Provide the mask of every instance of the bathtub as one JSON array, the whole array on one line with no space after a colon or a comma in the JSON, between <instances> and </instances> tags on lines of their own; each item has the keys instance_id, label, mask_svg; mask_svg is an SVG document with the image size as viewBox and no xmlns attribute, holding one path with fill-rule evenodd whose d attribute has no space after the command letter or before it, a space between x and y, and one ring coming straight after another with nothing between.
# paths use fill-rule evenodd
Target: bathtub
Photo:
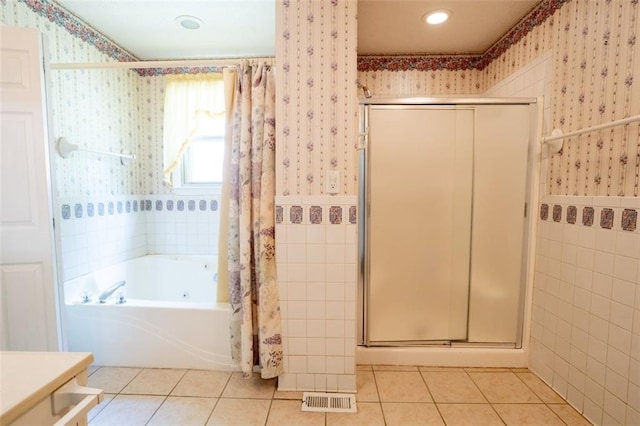
<instances>
[{"instance_id":1,"label":"bathtub","mask_svg":"<svg viewBox=\"0 0 640 426\"><path fill-rule=\"evenodd\" d=\"M64 282L64 337L69 351L93 352L96 365L229 370L237 369L230 356L229 305L216 302L217 259L213 257L148 255L128 261ZM126 281L125 285L119 289L103 304L98 301L99 294L119 281Z\"/></svg>"}]
</instances>

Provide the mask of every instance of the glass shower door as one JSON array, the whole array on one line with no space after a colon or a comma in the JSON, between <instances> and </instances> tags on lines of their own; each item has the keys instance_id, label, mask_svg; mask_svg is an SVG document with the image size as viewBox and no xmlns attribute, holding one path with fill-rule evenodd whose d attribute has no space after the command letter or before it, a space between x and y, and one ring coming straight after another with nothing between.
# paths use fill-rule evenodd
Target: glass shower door
<instances>
[{"instance_id":1,"label":"glass shower door","mask_svg":"<svg viewBox=\"0 0 640 426\"><path fill-rule=\"evenodd\" d=\"M473 161L474 113L473 109L455 109L450 107L400 106L371 105L369 111L369 141L367 149L367 215L367 343L417 342L467 339Z\"/></svg>"}]
</instances>

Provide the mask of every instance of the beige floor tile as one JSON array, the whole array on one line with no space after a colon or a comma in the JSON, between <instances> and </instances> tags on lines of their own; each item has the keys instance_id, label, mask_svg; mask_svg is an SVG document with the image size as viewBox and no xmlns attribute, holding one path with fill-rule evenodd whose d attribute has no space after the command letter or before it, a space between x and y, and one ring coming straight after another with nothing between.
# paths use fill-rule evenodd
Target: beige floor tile
<instances>
[{"instance_id":1,"label":"beige floor tile","mask_svg":"<svg viewBox=\"0 0 640 426\"><path fill-rule=\"evenodd\" d=\"M326 426L375 426L379 425L384 426L385 422L380 404L380 403L369 402L357 403L357 413L326 413Z\"/></svg>"},{"instance_id":2,"label":"beige floor tile","mask_svg":"<svg viewBox=\"0 0 640 426\"><path fill-rule=\"evenodd\" d=\"M508 372L470 372L469 375L490 403L540 403L542 402L514 373Z\"/></svg>"},{"instance_id":3,"label":"beige floor tile","mask_svg":"<svg viewBox=\"0 0 640 426\"><path fill-rule=\"evenodd\" d=\"M549 408L553 411L569 426L589 426L592 424L587 420L571 406L565 403L566 404L548 404Z\"/></svg>"},{"instance_id":4,"label":"beige floor tile","mask_svg":"<svg viewBox=\"0 0 640 426\"><path fill-rule=\"evenodd\" d=\"M418 371L418 367L417 366L395 365L373 365L372 368L375 371Z\"/></svg>"},{"instance_id":5,"label":"beige floor tile","mask_svg":"<svg viewBox=\"0 0 640 426\"><path fill-rule=\"evenodd\" d=\"M87 372L89 376L93 374L95 372L101 367L99 366L94 366L92 365L87 368Z\"/></svg>"},{"instance_id":6,"label":"beige floor tile","mask_svg":"<svg viewBox=\"0 0 640 426\"><path fill-rule=\"evenodd\" d=\"M421 425L445 425L434 403L390 403L386 402L381 404L387 426L392 426L396 425L400 426Z\"/></svg>"},{"instance_id":7,"label":"beige floor tile","mask_svg":"<svg viewBox=\"0 0 640 426\"><path fill-rule=\"evenodd\" d=\"M357 389L356 400L366 402L378 402L379 398L374 376L374 373L369 371L359 371L356 373L357 385Z\"/></svg>"},{"instance_id":8,"label":"beige floor tile","mask_svg":"<svg viewBox=\"0 0 640 426\"><path fill-rule=\"evenodd\" d=\"M545 403L564 404L565 402L557 393L539 378L530 372L519 372L515 374Z\"/></svg>"},{"instance_id":9,"label":"beige floor tile","mask_svg":"<svg viewBox=\"0 0 640 426\"><path fill-rule=\"evenodd\" d=\"M271 406L267 420L267 426L321 426L325 425L325 413L319 412L305 412L301 411L301 401L273 400Z\"/></svg>"},{"instance_id":10,"label":"beige floor tile","mask_svg":"<svg viewBox=\"0 0 640 426\"><path fill-rule=\"evenodd\" d=\"M464 370L468 372L511 372L511 368L490 367L464 367Z\"/></svg>"},{"instance_id":11,"label":"beige floor tile","mask_svg":"<svg viewBox=\"0 0 640 426\"><path fill-rule=\"evenodd\" d=\"M187 370L179 369L145 369L140 373L120 392L124 394L168 395L184 375Z\"/></svg>"},{"instance_id":12,"label":"beige floor tile","mask_svg":"<svg viewBox=\"0 0 640 426\"><path fill-rule=\"evenodd\" d=\"M357 365L357 371L372 371L372 366L370 365Z\"/></svg>"},{"instance_id":13,"label":"beige floor tile","mask_svg":"<svg viewBox=\"0 0 640 426\"><path fill-rule=\"evenodd\" d=\"M238 372L233 372L223 392L222 397L225 398L247 398L268 399L272 398L276 388L277 379L269 379L267 380L261 379L259 373L254 373L252 377L248 379L243 378L242 373Z\"/></svg>"},{"instance_id":14,"label":"beige floor tile","mask_svg":"<svg viewBox=\"0 0 640 426\"><path fill-rule=\"evenodd\" d=\"M164 400L165 396L131 395L117 395L92 421L90 426L113 425L125 425L130 426L145 425Z\"/></svg>"},{"instance_id":15,"label":"beige floor tile","mask_svg":"<svg viewBox=\"0 0 640 426\"><path fill-rule=\"evenodd\" d=\"M435 402L464 403L480 403L487 402L479 390L466 372L462 371L443 372L431 371L425 371L421 373L426 381L428 387Z\"/></svg>"},{"instance_id":16,"label":"beige floor tile","mask_svg":"<svg viewBox=\"0 0 640 426\"><path fill-rule=\"evenodd\" d=\"M426 386L419 372L400 372L378 371L374 373L379 395L381 401L386 402L433 402L429 394Z\"/></svg>"},{"instance_id":17,"label":"beige floor tile","mask_svg":"<svg viewBox=\"0 0 640 426\"><path fill-rule=\"evenodd\" d=\"M231 372L199 370L188 370L170 394L174 396L213 397L215 398L219 397L228 381L231 374Z\"/></svg>"},{"instance_id":18,"label":"beige floor tile","mask_svg":"<svg viewBox=\"0 0 640 426\"><path fill-rule=\"evenodd\" d=\"M119 367L102 367L91 375L88 380L88 386L91 387L102 389L104 393L118 393L143 370L139 368Z\"/></svg>"},{"instance_id":19,"label":"beige floor tile","mask_svg":"<svg viewBox=\"0 0 640 426\"><path fill-rule=\"evenodd\" d=\"M273 399L292 400L302 401L303 397L303 392L301 391L280 391L276 390L273 396Z\"/></svg>"},{"instance_id":20,"label":"beige floor tile","mask_svg":"<svg viewBox=\"0 0 640 426\"><path fill-rule=\"evenodd\" d=\"M450 425L471 426L475 426L479 425L486 426L494 426L503 425L502 421L490 404L437 404L439 410L446 424Z\"/></svg>"},{"instance_id":21,"label":"beige floor tile","mask_svg":"<svg viewBox=\"0 0 640 426\"><path fill-rule=\"evenodd\" d=\"M272 401L268 399L254 399L250 400L244 399L219 399L217 404L206 426L213 425L261 426L265 425L266 421Z\"/></svg>"},{"instance_id":22,"label":"beige floor tile","mask_svg":"<svg viewBox=\"0 0 640 426\"><path fill-rule=\"evenodd\" d=\"M543 404L494 404L493 406L507 426L513 425L522 426L532 425L533 426L551 426L556 425L560 426L565 424L562 421L550 408Z\"/></svg>"},{"instance_id":23,"label":"beige floor tile","mask_svg":"<svg viewBox=\"0 0 640 426\"><path fill-rule=\"evenodd\" d=\"M458 367L446 367L426 366L419 366L419 369L421 372L426 371L447 372L461 372L465 371L464 368Z\"/></svg>"},{"instance_id":24,"label":"beige floor tile","mask_svg":"<svg viewBox=\"0 0 640 426\"><path fill-rule=\"evenodd\" d=\"M204 425L212 412L217 400L216 398L188 397L175 397L169 396L163 403L150 420L148 425L153 426L161 425L172 426L178 425L183 426L199 426Z\"/></svg>"},{"instance_id":25,"label":"beige floor tile","mask_svg":"<svg viewBox=\"0 0 640 426\"><path fill-rule=\"evenodd\" d=\"M98 415L111 401L116 395L114 394L105 394L107 393L103 394L103 401L90 410L87 414L87 420L90 421Z\"/></svg>"}]
</instances>

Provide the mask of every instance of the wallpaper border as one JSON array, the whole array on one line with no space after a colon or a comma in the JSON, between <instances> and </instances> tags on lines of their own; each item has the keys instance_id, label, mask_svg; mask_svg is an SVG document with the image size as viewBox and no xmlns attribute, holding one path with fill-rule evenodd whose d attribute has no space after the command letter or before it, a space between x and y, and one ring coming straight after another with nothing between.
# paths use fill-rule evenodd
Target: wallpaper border
<instances>
[{"instance_id":1,"label":"wallpaper border","mask_svg":"<svg viewBox=\"0 0 640 426\"><path fill-rule=\"evenodd\" d=\"M19 0L27 5L32 11L41 16L46 17L49 21L58 25L74 36L91 45L101 52L118 61L123 62L137 61L139 59L110 39L90 26L75 15L53 0Z\"/></svg>"},{"instance_id":2,"label":"wallpaper border","mask_svg":"<svg viewBox=\"0 0 640 426\"><path fill-rule=\"evenodd\" d=\"M496 42L483 53L475 55L469 54L463 55L363 55L358 57L358 71L364 72L371 71L407 71L411 70L426 71L446 70L451 71L458 71L474 69L482 70L506 52L509 48L517 43L528 34L537 26L541 24L550 17L569 0L543 0Z\"/></svg>"},{"instance_id":3,"label":"wallpaper border","mask_svg":"<svg viewBox=\"0 0 640 426\"><path fill-rule=\"evenodd\" d=\"M475 69L482 70L539 25L556 12L562 5L571 0L543 0L494 44L481 55L364 55L358 57L357 66L358 71L406 71L410 70L427 71L445 70L454 71ZM101 52L118 61L125 62L138 61L138 58L93 28L54 0L20 0L36 13L47 18L75 36L92 45ZM166 68L134 69L140 76L149 77L170 74L191 74L219 72L221 67L176 67Z\"/></svg>"}]
</instances>

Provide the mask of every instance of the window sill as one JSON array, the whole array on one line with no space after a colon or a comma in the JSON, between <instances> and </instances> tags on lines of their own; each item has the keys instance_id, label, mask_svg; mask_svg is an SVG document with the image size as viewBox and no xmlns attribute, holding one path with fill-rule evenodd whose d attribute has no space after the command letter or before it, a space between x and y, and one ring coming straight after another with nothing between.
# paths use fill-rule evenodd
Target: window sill
<instances>
[{"instance_id":1,"label":"window sill","mask_svg":"<svg viewBox=\"0 0 640 426\"><path fill-rule=\"evenodd\" d=\"M171 189L171 193L177 195L198 195L203 194L217 196L221 195L221 184L217 184L213 185L202 185L184 186L174 187Z\"/></svg>"}]
</instances>

